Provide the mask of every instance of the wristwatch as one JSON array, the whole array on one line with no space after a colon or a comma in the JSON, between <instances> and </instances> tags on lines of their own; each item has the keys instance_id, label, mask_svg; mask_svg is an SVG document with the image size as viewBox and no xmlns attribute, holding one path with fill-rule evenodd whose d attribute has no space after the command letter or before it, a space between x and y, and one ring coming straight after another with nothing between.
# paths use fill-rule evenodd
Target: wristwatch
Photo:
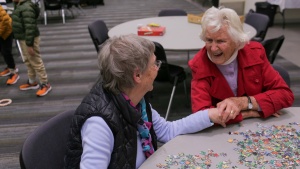
<instances>
[{"instance_id":1,"label":"wristwatch","mask_svg":"<svg viewBox=\"0 0 300 169\"><path fill-rule=\"evenodd\" d=\"M248 110L250 110L254 107L253 106L252 102L249 96L245 96L248 98L248 108L247 106Z\"/></svg>"}]
</instances>

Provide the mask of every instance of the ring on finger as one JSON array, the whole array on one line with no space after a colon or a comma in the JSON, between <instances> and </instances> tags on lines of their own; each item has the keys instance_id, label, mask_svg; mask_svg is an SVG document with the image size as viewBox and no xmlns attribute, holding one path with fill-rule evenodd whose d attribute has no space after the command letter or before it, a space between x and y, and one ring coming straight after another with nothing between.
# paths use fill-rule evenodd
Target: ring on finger
<instances>
[{"instance_id":1,"label":"ring on finger","mask_svg":"<svg viewBox=\"0 0 300 169\"><path fill-rule=\"evenodd\" d=\"M235 111L231 110L230 114L234 114L234 112Z\"/></svg>"}]
</instances>

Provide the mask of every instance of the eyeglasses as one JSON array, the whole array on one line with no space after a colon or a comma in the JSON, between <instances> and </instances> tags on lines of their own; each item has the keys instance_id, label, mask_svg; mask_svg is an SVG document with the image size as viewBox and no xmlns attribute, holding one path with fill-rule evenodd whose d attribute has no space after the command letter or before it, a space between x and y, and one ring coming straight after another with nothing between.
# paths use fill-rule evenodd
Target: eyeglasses
<instances>
[{"instance_id":1,"label":"eyeglasses","mask_svg":"<svg viewBox=\"0 0 300 169\"><path fill-rule=\"evenodd\" d=\"M156 60L154 64L155 64L155 66L159 69L161 67L162 61L160 60Z\"/></svg>"}]
</instances>

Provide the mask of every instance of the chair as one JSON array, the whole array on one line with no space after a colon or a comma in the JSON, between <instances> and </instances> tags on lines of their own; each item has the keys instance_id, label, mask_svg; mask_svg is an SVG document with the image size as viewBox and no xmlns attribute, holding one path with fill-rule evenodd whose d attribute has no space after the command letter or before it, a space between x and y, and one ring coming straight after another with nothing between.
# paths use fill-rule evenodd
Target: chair
<instances>
[{"instance_id":1,"label":"chair","mask_svg":"<svg viewBox=\"0 0 300 169\"><path fill-rule=\"evenodd\" d=\"M284 41L285 37L286 36L282 35L276 38L269 39L262 42L261 42L265 49L266 53L267 56L270 63L273 64L273 62L274 62L281 47Z\"/></svg>"},{"instance_id":2,"label":"chair","mask_svg":"<svg viewBox=\"0 0 300 169\"><path fill-rule=\"evenodd\" d=\"M273 67L281 76L289 87L290 87L290 77L288 72L287 71L287 70L280 66L275 64L272 64Z\"/></svg>"},{"instance_id":3,"label":"chair","mask_svg":"<svg viewBox=\"0 0 300 169\"><path fill-rule=\"evenodd\" d=\"M59 169L63 168L64 164L64 158L66 150L68 137L70 129L71 120L75 112L74 110L70 110L59 114L50 119L40 126L28 136L23 145L20 153L19 160L21 169Z\"/></svg>"},{"instance_id":4,"label":"chair","mask_svg":"<svg viewBox=\"0 0 300 169\"><path fill-rule=\"evenodd\" d=\"M64 25L65 23L65 14L62 2L59 0L43 0L44 8L44 24L47 25L47 11L49 11L58 10L60 14L60 12L61 12L63 23Z\"/></svg>"},{"instance_id":5,"label":"chair","mask_svg":"<svg viewBox=\"0 0 300 169\"><path fill-rule=\"evenodd\" d=\"M181 9L165 9L161 10L158 14L159 17L168 16L187 16L187 12Z\"/></svg>"},{"instance_id":6,"label":"chair","mask_svg":"<svg viewBox=\"0 0 300 169\"><path fill-rule=\"evenodd\" d=\"M163 47L160 43L156 42L154 42L155 46L155 51L156 59L162 61L162 64L158 72L158 74L155 80L155 81L160 82L168 82L174 85L173 86L173 87L169 102L165 118L167 120L172 103L177 84L183 82L184 84L184 89L187 101L188 103L188 98L186 86L186 73L182 67L170 64L168 64L167 59L164 48Z\"/></svg>"},{"instance_id":7,"label":"chair","mask_svg":"<svg viewBox=\"0 0 300 169\"><path fill-rule=\"evenodd\" d=\"M82 8L80 4L80 0L66 0L65 2L67 6L67 8L71 13L74 19L73 9L72 11L74 5L76 12L77 10L78 15L80 13L84 15L85 15L85 13Z\"/></svg>"},{"instance_id":8,"label":"chair","mask_svg":"<svg viewBox=\"0 0 300 169\"><path fill-rule=\"evenodd\" d=\"M97 53L98 53L100 49L99 50L99 45L100 45L106 41L109 37L108 36L108 29L104 21L100 20L97 20L92 23L88 25L88 27L89 33L96 49Z\"/></svg>"},{"instance_id":9,"label":"chair","mask_svg":"<svg viewBox=\"0 0 300 169\"><path fill-rule=\"evenodd\" d=\"M217 8L219 7L219 0L205 0L202 2L202 6L205 6L206 3L209 3L213 6Z\"/></svg>"},{"instance_id":10,"label":"chair","mask_svg":"<svg viewBox=\"0 0 300 169\"><path fill-rule=\"evenodd\" d=\"M269 18L268 16L263 14L257 13L251 11L246 15L245 19L245 23L246 23L252 26L256 29L257 33L256 35L252 40L260 42L263 41L266 35L268 28L269 22Z\"/></svg>"}]
</instances>

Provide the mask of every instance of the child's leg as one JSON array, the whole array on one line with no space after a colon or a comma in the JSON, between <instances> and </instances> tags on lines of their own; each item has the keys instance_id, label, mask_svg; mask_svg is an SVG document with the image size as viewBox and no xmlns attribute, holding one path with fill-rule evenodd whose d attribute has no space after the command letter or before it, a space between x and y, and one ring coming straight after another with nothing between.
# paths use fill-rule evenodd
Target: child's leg
<instances>
[{"instance_id":1,"label":"child's leg","mask_svg":"<svg viewBox=\"0 0 300 169\"><path fill-rule=\"evenodd\" d=\"M6 63L8 68L14 70L16 67L14 59L12 53L12 48L13 38L12 33L8 38L4 40L5 39L0 38L1 44L1 52L4 58L5 63Z\"/></svg>"}]
</instances>

